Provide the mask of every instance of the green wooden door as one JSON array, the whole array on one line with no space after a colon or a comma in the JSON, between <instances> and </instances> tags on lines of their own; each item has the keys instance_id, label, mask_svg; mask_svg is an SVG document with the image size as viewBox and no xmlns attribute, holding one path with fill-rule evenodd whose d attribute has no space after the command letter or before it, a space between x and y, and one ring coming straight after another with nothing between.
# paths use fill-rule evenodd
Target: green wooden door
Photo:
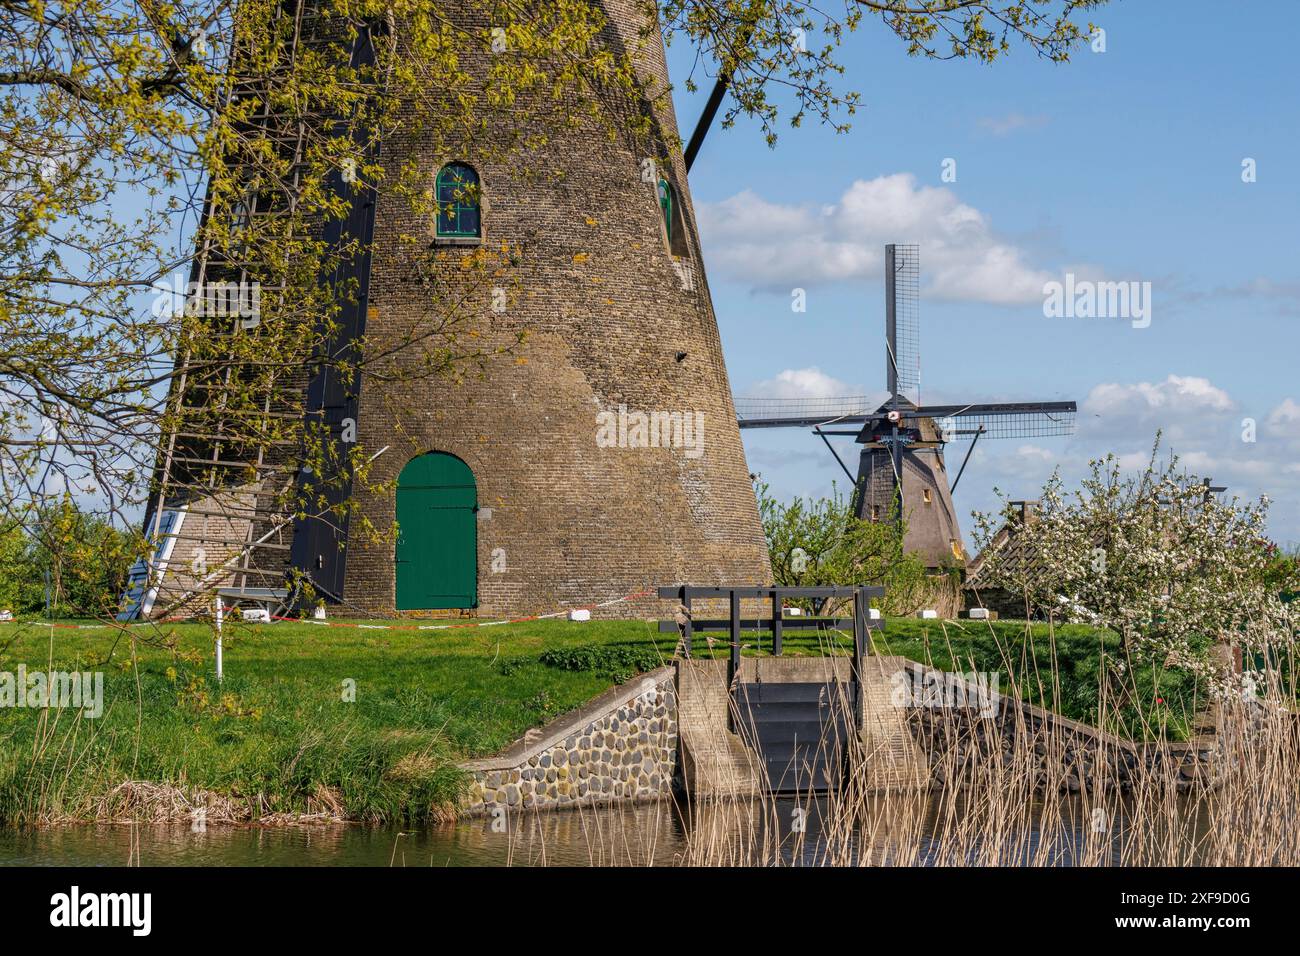
<instances>
[{"instance_id":1,"label":"green wooden door","mask_svg":"<svg viewBox=\"0 0 1300 956\"><path fill-rule=\"evenodd\" d=\"M477 607L476 483L471 469L456 456L434 452L414 458L401 470L396 493L396 516L399 528L396 549L396 607L401 610L462 608Z\"/></svg>"}]
</instances>

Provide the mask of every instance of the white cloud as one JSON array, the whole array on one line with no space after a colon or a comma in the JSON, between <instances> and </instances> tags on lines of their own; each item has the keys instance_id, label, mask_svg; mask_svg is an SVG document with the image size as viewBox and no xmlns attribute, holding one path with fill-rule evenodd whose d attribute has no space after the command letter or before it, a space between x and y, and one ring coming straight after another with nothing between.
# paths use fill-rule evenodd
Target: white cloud
<instances>
[{"instance_id":1,"label":"white cloud","mask_svg":"<svg viewBox=\"0 0 1300 956\"><path fill-rule=\"evenodd\" d=\"M1001 442L989 443L981 442L972 454L959 488L967 486L979 489L978 499L983 510L998 510L992 499L992 490L995 486L1011 498L1037 497L1044 483L1061 461L1060 449L1049 449L1031 444L1023 444L1012 448ZM968 446L964 443L947 447L946 457L951 479L960 465Z\"/></svg>"},{"instance_id":2,"label":"white cloud","mask_svg":"<svg viewBox=\"0 0 1300 956\"><path fill-rule=\"evenodd\" d=\"M1268 416L1267 423L1269 432L1277 437L1288 438L1300 438L1300 405L1288 397L1273 409Z\"/></svg>"},{"instance_id":3,"label":"white cloud","mask_svg":"<svg viewBox=\"0 0 1300 956\"><path fill-rule=\"evenodd\" d=\"M1022 445L1016 449L1016 455L1018 459L1025 462L1042 463L1053 463L1059 460L1059 453L1035 445Z\"/></svg>"},{"instance_id":4,"label":"white cloud","mask_svg":"<svg viewBox=\"0 0 1300 956\"><path fill-rule=\"evenodd\" d=\"M1229 395L1206 377L1171 375L1160 382L1137 381L1130 385L1108 382L1093 386L1080 411L1086 420L1090 416L1113 420L1119 419L1136 423L1162 423L1177 424L1184 420L1202 417L1207 414L1226 415L1237 406Z\"/></svg>"},{"instance_id":5,"label":"white cloud","mask_svg":"<svg viewBox=\"0 0 1300 956\"><path fill-rule=\"evenodd\" d=\"M959 200L949 188L920 186L912 174L896 174L853 182L837 203L821 206L773 203L748 190L717 203L699 204L698 214L711 274L769 291L786 290L813 282L882 277L884 244L891 242L918 242L921 246L921 274L927 297L1010 305L1042 303L1042 286L1053 277L1048 272L1030 267L1022 250L996 236L983 213Z\"/></svg>"},{"instance_id":6,"label":"white cloud","mask_svg":"<svg viewBox=\"0 0 1300 956\"><path fill-rule=\"evenodd\" d=\"M863 386L847 384L824 373L817 366L803 369L785 369L772 378L757 383L746 391L746 397L791 399L859 396L867 393Z\"/></svg>"},{"instance_id":7,"label":"white cloud","mask_svg":"<svg viewBox=\"0 0 1300 956\"><path fill-rule=\"evenodd\" d=\"M1181 454L1199 448L1241 444L1241 419L1239 405L1227 392L1204 377L1170 374L1164 380L1155 382L1103 383L1095 385L1081 404L1078 419L1079 438L1086 444L1097 444L1108 450L1128 450L1149 449L1157 431L1162 432L1162 445Z\"/></svg>"},{"instance_id":8,"label":"white cloud","mask_svg":"<svg viewBox=\"0 0 1300 956\"><path fill-rule=\"evenodd\" d=\"M1294 466L1300 450L1300 404L1288 397L1276 404L1266 418L1256 441L1243 441L1241 405L1226 391L1204 377L1170 375L1161 382L1105 383L1095 386L1081 407L1079 434L1071 444L1072 456L1095 457L1114 450L1126 470L1139 471L1146 466L1156 428L1163 430L1162 455L1176 453L1182 468L1197 477L1212 476L1216 484L1228 485L1228 494L1252 500L1265 493L1274 502L1270 519L1270 530L1282 543L1300 541L1300 469ZM1082 461L1069 470L1082 475Z\"/></svg>"},{"instance_id":9,"label":"white cloud","mask_svg":"<svg viewBox=\"0 0 1300 956\"><path fill-rule=\"evenodd\" d=\"M1044 115L1028 115L1018 112L1012 112L1001 116L991 117L982 117L977 122L980 127L994 135L1001 136L1022 129L1040 127L1047 124L1049 118Z\"/></svg>"}]
</instances>

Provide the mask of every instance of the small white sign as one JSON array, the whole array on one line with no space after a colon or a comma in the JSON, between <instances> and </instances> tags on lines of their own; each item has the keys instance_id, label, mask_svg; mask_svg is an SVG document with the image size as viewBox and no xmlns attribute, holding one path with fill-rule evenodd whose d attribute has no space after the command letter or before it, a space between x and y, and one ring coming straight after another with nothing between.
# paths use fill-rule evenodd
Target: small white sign
<instances>
[{"instance_id":1,"label":"small white sign","mask_svg":"<svg viewBox=\"0 0 1300 956\"><path fill-rule=\"evenodd\" d=\"M569 621L583 622L591 621L591 613L589 609L573 609L568 614Z\"/></svg>"},{"instance_id":2,"label":"small white sign","mask_svg":"<svg viewBox=\"0 0 1300 956\"><path fill-rule=\"evenodd\" d=\"M264 608L257 608L253 609L242 609L242 619L247 622L256 622L269 623L271 619L269 611Z\"/></svg>"}]
</instances>

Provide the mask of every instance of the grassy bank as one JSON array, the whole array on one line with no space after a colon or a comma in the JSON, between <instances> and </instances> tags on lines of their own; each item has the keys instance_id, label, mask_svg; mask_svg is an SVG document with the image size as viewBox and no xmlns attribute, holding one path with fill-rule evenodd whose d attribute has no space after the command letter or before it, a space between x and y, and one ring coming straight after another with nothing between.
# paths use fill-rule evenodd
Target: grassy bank
<instances>
[{"instance_id":1,"label":"grassy bank","mask_svg":"<svg viewBox=\"0 0 1300 956\"><path fill-rule=\"evenodd\" d=\"M161 818L185 815L196 802L208 806L208 820L245 820L314 813L362 820L420 822L445 811L464 782L456 761L494 753L527 731L672 656L677 636L657 634L652 623L545 621L479 628L387 630L298 624L226 625L224 683L215 685L212 630L202 623L121 630L52 628L36 624L0 624L0 672L34 668L104 672L104 714L87 720L73 710L0 709L0 821L21 823L94 818ZM1055 667L1047 628L1035 627L1027 641L1023 622L962 623L891 619L876 648L949 669L1015 673L1021 693L1080 720L1096 721L1102 652L1119 653L1113 639L1084 628L1058 628L1055 633ZM1178 675L1138 668L1127 702L1116 710L1130 731L1163 721L1176 738L1184 732L1196 705L1195 686ZM849 636L788 633L787 654L846 653ZM725 655L725 643L699 637L695 653Z\"/></svg>"},{"instance_id":2,"label":"grassy bank","mask_svg":"<svg viewBox=\"0 0 1300 956\"><path fill-rule=\"evenodd\" d=\"M1080 625L1026 625L1024 621L928 621L892 620L876 645L882 650L953 672L998 672L1004 691L1014 691L1022 698L1076 720L1099 726L1126 738L1184 740L1193 735L1197 716L1206 705L1206 689L1186 670L1165 668L1158 663L1128 657L1115 634Z\"/></svg>"},{"instance_id":3,"label":"grassy bank","mask_svg":"<svg viewBox=\"0 0 1300 956\"><path fill-rule=\"evenodd\" d=\"M224 684L214 684L212 630L199 623L122 631L54 629L36 625L0 625L0 670L44 668L104 671L104 716L81 720L73 710L0 709L0 819L13 822L149 813L140 801L166 802L166 795L127 790L104 802L124 780L148 781L225 796L208 818L247 818L279 813L336 813L361 820L421 820L454 797L461 782L455 760L495 752L530 728L588 700L612 684L611 675L591 670L563 670L540 663L542 651L629 641L652 647L650 625L637 622L541 622L498 627L428 631L327 628L307 624L226 625Z\"/></svg>"}]
</instances>

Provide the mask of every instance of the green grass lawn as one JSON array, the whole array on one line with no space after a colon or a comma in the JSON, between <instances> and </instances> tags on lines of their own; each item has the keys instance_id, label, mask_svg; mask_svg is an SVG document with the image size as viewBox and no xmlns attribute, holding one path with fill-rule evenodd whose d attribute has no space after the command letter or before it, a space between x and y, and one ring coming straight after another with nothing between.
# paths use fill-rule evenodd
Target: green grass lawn
<instances>
[{"instance_id":1,"label":"green grass lawn","mask_svg":"<svg viewBox=\"0 0 1300 956\"><path fill-rule=\"evenodd\" d=\"M0 819L34 820L46 816L86 816L91 800L126 779L156 781L261 799L274 811L300 812L320 786L331 788L351 816L379 819L421 818L432 804L453 798L460 778L453 765L460 758L493 754L529 729L600 694L619 674L558 669L539 662L542 651L589 645L632 644L654 649L652 625L642 622L550 622L426 631L359 629L302 624L226 625L224 642L225 680L219 687L214 680L212 631L204 624L164 625L127 631L55 629L39 625L0 625L0 671L15 671L17 666L105 671L105 713L98 720L77 720L72 712L0 708ZM344 701L346 689L355 686L355 702Z\"/></svg>"},{"instance_id":2,"label":"green grass lawn","mask_svg":"<svg viewBox=\"0 0 1300 956\"><path fill-rule=\"evenodd\" d=\"M205 623L91 630L0 623L0 672L18 667L105 672L105 712L99 720L78 719L74 711L0 708L0 820L14 822L95 816L98 799L125 780L142 780L229 795L264 812L297 813L331 803L357 819L419 821L454 799L464 779L455 762L496 752L525 732L672 656L677 635L659 635L653 623L637 621L545 622L432 630L332 627L284 622L266 625L226 624L224 683L214 680L212 630ZM950 669L1018 673L1025 696L1039 700L1037 675L1051 673L1047 629L1036 626L1027 641L1023 622L951 622L891 620L875 648ZM1057 628L1057 677L1044 676L1042 702L1078 719L1095 720L1102 652L1116 654L1115 641L1086 628ZM1186 678L1139 669L1129 719L1145 706L1177 734L1195 707L1195 687ZM787 654L848 653L850 634L787 631ZM697 635L696 656L726 656L721 635L713 644ZM747 654L761 652L757 635L747 634Z\"/></svg>"}]
</instances>

